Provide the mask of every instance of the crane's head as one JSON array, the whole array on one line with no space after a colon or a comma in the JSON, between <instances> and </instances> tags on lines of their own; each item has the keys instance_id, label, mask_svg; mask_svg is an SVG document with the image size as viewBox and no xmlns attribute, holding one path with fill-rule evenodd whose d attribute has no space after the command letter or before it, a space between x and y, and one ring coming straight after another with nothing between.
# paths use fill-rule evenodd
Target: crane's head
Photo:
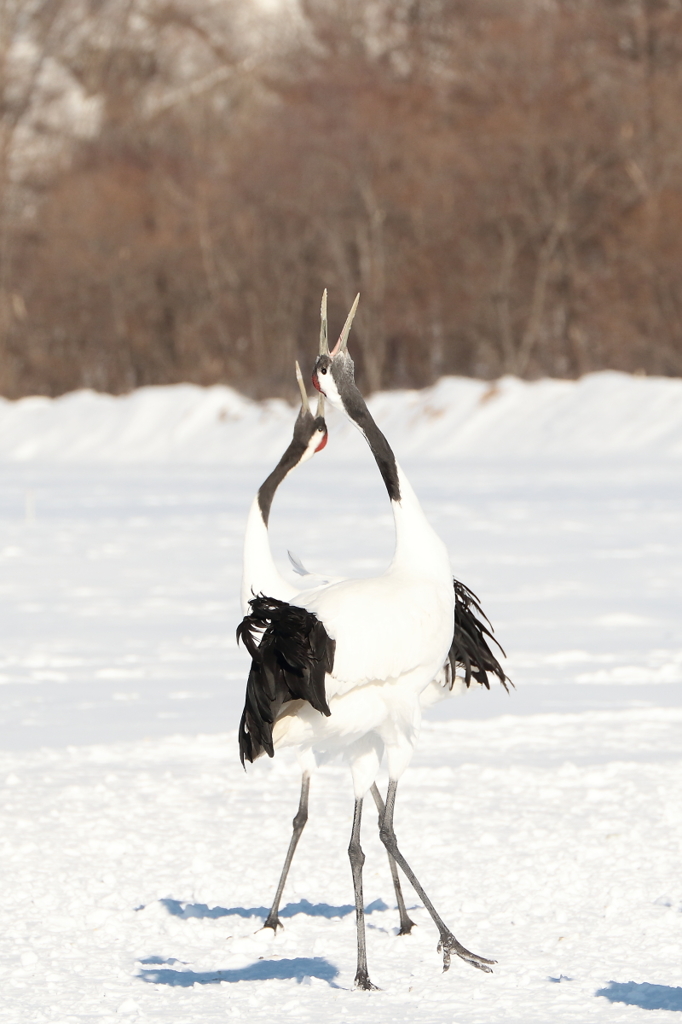
<instances>
[{"instance_id":1,"label":"crane's head","mask_svg":"<svg viewBox=\"0 0 682 1024\"><path fill-rule=\"evenodd\" d=\"M345 409L344 396L348 395L349 386L354 387L354 364L347 348L348 338L359 300L359 293L356 297L334 349L330 353L328 341L327 306L327 293L325 288L322 299L319 355L315 363L312 376L312 382L316 389L336 407L340 409Z\"/></svg>"},{"instance_id":2,"label":"crane's head","mask_svg":"<svg viewBox=\"0 0 682 1024\"><path fill-rule=\"evenodd\" d=\"M375 422L354 380L354 363L347 350L348 338L359 300L357 295L348 315L340 336L333 350L329 351L327 321L327 292L323 293L321 308L320 351L313 370L312 381L316 389L336 407L344 412L364 436L372 451L387 488L390 500L399 502L401 493L396 460L388 442Z\"/></svg>"},{"instance_id":3,"label":"crane's head","mask_svg":"<svg viewBox=\"0 0 682 1024\"><path fill-rule=\"evenodd\" d=\"M294 428L293 442L302 452L299 462L305 462L314 454L320 451L326 446L328 438L327 426L324 417L324 397L321 393L318 397L317 409L314 416L311 410L299 364L296 361L296 375L301 393L302 403Z\"/></svg>"}]
</instances>

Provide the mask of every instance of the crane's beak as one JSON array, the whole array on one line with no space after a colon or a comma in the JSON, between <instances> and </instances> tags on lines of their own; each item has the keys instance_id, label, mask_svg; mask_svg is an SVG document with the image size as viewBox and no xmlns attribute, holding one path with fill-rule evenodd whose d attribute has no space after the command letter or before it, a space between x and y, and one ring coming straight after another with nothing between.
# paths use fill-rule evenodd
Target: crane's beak
<instances>
[{"instance_id":1,"label":"crane's beak","mask_svg":"<svg viewBox=\"0 0 682 1024\"><path fill-rule=\"evenodd\" d=\"M358 306L360 296L358 292L350 310L340 336L330 356L332 358L347 351L347 347L348 339L351 328Z\"/></svg>"},{"instance_id":2,"label":"crane's beak","mask_svg":"<svg viewBox=\"0 0 682 1024\"><path fill-rule=\"evenodd\" d=\"M328 334L327 303L327 289L325 288L322 296L320 313L321 317L319 352L320 355L329 355Z\"/></svg>"},{"instance_id":3,"label":"crane's beak","mask_svg":"<svg viewBox=\"0 0 682 1024\"><path fill-rule=\"evenodd\" d=\"M301 393L302 405L303 410L309 414L311 414L309 402L304 382L299 363L296 360L295 364L296 372L296 376L299 387ZM319 400L318 402L318 408L319 406ZM319 411L317 415L320 415Z\"/></svg>"},{"instance_id":4,"label":"crane's beak","mask_svg":"<svg viewBox=\"0 0 682 1024\"><path fill-rule=\"evenodd\" d=\"M318 395L317 409L316 414L317 418L324 418L324 410L325 402L324 395L320 392Z\"/></svg>"}]
</instances>

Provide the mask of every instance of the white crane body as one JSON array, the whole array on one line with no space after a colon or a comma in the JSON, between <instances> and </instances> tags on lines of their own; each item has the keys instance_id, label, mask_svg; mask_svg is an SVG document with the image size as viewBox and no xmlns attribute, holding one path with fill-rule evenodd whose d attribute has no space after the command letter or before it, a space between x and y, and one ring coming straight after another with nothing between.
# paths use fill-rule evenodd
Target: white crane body
<instances>
[{"instance_id":1,"label":"white crane body","mask_svg":"<svg viewBox=\"0 0 682 1024\"><path fill-rule=\"evenodd\" d=\"M350 764L356 805L349 851L355 893L358 951L356 987L372 990L367 968L360 837L363 798L370 789L379 810L380 836L388 853L401 916L401 935L412 928L402 899L396 865L400 866L421 898L439 930L444 969L448 969L452 953L486 973L494 962L464 948L440 918L398 847L392 822L398 781L411 759L419 733L422 709L453 688L458 664L464 666L466 686L472 678L489 688L487 673L492 671L506 687L506 676L485 641L492 634L475 613L484 617L474 595L453 578L447 549L428 521L415 494L355 385L353 362L345 349L357 299L333 353L327 348L326 293L323 299L320 353L312 376L315 387L353 422L367 440L385 484L394 516L396 545L392 561L384 573L374 578L329 581L298 592L276 572L267 543L267 517L274 490L284 476L285 457L262 488L250 512L248 532L255 545L246 557L242 601L249 610L237 631L253 657L239 735L242 763L285 747L295 747L303 772L301 799L289 850L267 926L278 928L277 911L291 859L306 820L310 771L319 764L340 754ZM385 805L375 783L385 754L390 782Z\"/></svg>"},{"instance_id":2,"label":"white crane body","mask_svg":"<svg viewBox=\"0 0 682 1024\"><path fill-rule=\"evenodd\" d=\"M351 767L356 797L363 797L375 781L384 750L390 778L398 779L409 763L418 735L421 717L420 697L443 667L452 641L455 599L446 547L431 527L403 473L398 469L402 501L393 503L396 531L396 551L386 573L371 579L350 579L302 592L289 598L290 603L314 613L336 645L332 672L326 675L325 688L331 715L325 716L308 705L289 710L285 704L273 731L274 748L296 746L308 767L312 756L316 764L341 752Z\"/></svg>"}]
</instances>

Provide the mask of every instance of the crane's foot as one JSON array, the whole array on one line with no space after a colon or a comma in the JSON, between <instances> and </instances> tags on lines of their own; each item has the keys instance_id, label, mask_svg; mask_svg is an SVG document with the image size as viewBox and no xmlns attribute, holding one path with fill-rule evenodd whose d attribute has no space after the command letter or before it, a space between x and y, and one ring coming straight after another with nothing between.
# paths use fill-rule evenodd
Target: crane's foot
<instances>
[{"instance_id":1,"label":"crane's foot","mask_svg":"<svg viewBox=\"0 0 682 1024\"><path fill-rule=\"evenodd\" d=\"M484 958L467 950L455 937L451 932L445 930L442 934L436 951L443 953L443 972L445 972L450 968L451 956L453 953L476 968L486 973L492 973L492 967L497 961Z\"/></svg>"},{"instance_id":2,"label":"crane's foot","mask_svg":"<svg viewBox=\"0 0 682 1024\"><path fill-rule=\"evenodd\" d=\"M276 934L278 928L283 928L282 923L276 914L274 916L271 912L266 919L262 927L261 931L269 928Z\"/></svg>"},{"instance_id":3,"label":"crane's foot","mask_svg":"<svg viewBox=\"0 0 682 1024\"><path fill-rule=\"evenodd\" d=\"M354 987L356 990L369 991L379 991L378 987L371 983L367 972L359 970L356 974L354 983Z\"/></svg>"},{"instance_id":4,"label":"crane's foot","mask_svg":"<svg viewBox=\"0 0 682 1024\"><path fill-rule=\"evenodd\" d=\"M406 935L410 935L413 928L417 925L411 919L407 918L401 922L401 926L398 932L398 936Z\"/></svg>"}]
</instances>

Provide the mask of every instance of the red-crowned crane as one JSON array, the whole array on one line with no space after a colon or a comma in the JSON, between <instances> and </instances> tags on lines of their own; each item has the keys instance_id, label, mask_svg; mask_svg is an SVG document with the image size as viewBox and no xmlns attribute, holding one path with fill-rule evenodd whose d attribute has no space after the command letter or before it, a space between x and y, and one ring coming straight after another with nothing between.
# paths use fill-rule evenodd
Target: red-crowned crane
<instances>
[{"instance_id":1,"label":"red-crowned crane","mask_svg":"<svg viewBox=\"0 0 682 1024\"><path fill-rule=\"evenodd\" d=\"M472 594L453 584L447 549L428 522L411 487L355 385L353 363L346 349L357 298L334 350L330 354L324 333L313 375L315 387L350 418L367 439L390 497L396 530L396 549L390 565L380 577L339 581L302 592L284 601L267 596L255 597L238 631L253 658L240 732L241 761L288 746L296 747L305 770L340 753L350 764L356 798L349 853L354 885L357 928L356 988L371 989L366 957L360 832L363 798L374 785L385 752L390 783L385 804L380 806L380 836L390 856L401 866L438 928L444 969L448 970L452 953L487 973L495 962L468 951L445 925L398 847L393 821L398 780L410 761L419 730L422 696L428 687L454 681L447 671L439 684L434 682L453 659L456 597L479 629L463 661L473 663L474 675L491 669L505 683L505 675L485 642L486 628L471 614Z\"/></svg>"},{"instance_id":2,"label":"red-crowned crane","mask_svg":"<svg viewBox=\"0 0 682 1024\"><path fill-rule=\"evenodd\" d=\"M258 594L266 594L271 598L286 601L298 593L298 589L281 576L274 562L269 541L268 524L273 499L279 486L291 472L325 447L327 442L327 427L324 418L324 397L319 394L316 415L312 414L298 363L296 363L296 374L301 394L301 408L295 422L292 440L276 466L260 487L250 508L244 540L241 600L244 614L248 614L251 602ZM275 931L281 924L278 916L281 899L293 856L307 819L310 782L310 771L304 768L298 810L293 821L293 832L272 906L264 924ZM407 934L413 925L407 914L395 863L389 853L388 858L400 915L401 933ZM321 321L326 339L326 308ZM378 790L374 787L375 799L381 800Z\"/></svg>"}]
</instances>

